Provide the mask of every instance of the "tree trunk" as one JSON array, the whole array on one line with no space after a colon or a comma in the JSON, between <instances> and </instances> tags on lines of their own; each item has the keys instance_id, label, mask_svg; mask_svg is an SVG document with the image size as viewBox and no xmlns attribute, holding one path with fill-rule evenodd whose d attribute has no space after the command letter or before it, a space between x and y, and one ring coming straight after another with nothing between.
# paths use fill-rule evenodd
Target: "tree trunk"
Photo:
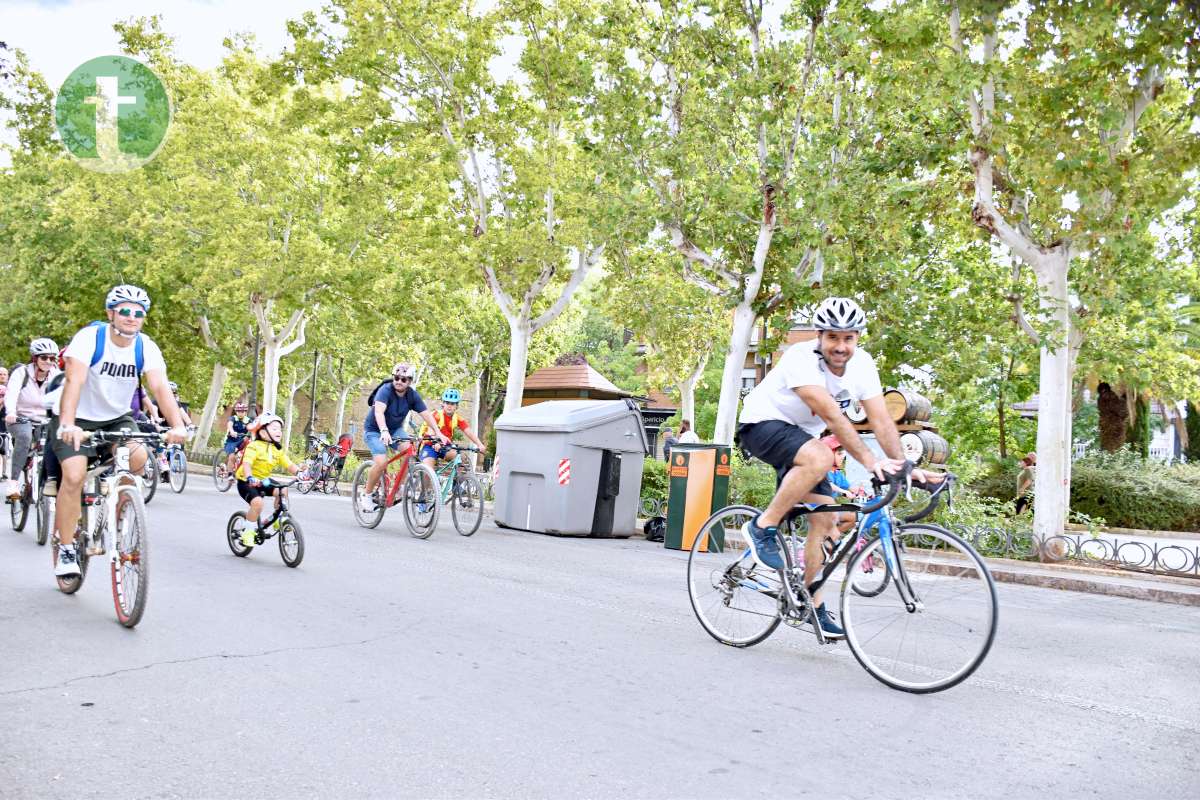
<instances>
[{"instance_id":1,"label":"tree trunk","mask_svg":"<svg viewBox=\"0 0 1200 800\"><path fill-rule=\"evenodd\" d=\"M1115 452L1125 444L1128 424L1128 408L1123 386L1121 392L1115 391L1111 385L1105 382L1100 382L1098 388L1097 400L1098 412L1099 446L1105 452Z\"/></svg>"},{"instance_id":2,"label":"tree trunk","mask_svg":"<svg viewBox=\"0 0 1200 800\"><path fill-rule=\"evenodd\" d=\"M279 368L281 360L280 348L277 342L272 337L264 340L262 391L262 412L268 412L277 413L276 409L278 396ZM290 415L290 406L288 411Z\"/></svg>"},{"instance_id":3,"label":"tree trunk","mask_svg":"<svg viewBox=\"0 0 1200 800\"><path fill-rule=\"evenodd\" d=\"M705 353L691 373L680 382L681 418L690 422L694 431L696 426L695 411L695 387L702 376L708 362L709 354Z\"/></svg>"},{"instance_id":4,"label":"tree trunk","mask_svg":"<svg viewBox=\"0 0 1200 800\"><path fill-rule=\"evenodd\" d=\"M479 426L481 415L482 389L482 373L476 372L468 397L470 408L468 423L472 431L483 441L482 433ZM477 472L479 453L471 452L468 459L472 472Z\"/></svg>"},{"instance_id":5,"label":"tree trunk","mask_svg":"<svg viewBox=\"0 0 1200 800\"><path fill-rule=\"evenodd\" d=\"M1071 455L1070 426L1070 410L1072 379L1070 372L1071 354L1067 343L1070 331L1070 310L1068 292L1069 251L1064 247L1047 252L1034 266L1039 288L1040 305L1043 317L1054 324L1053 336L1061 342L1054 351L1043 345L1040 352L1039 396L1035 493L1034 537L1039 544L1062 534L1069 507L1069 467Z\"/></svg>"},{"instance_id":6,"label":"tree trunk","mask_svg":"<svg viewBox=\"0 0 1200 800\"><path fill-rule=\"evenodd\" d=\"M282 447L285 452L289 452L294 416L294 412L295 396L306 381L302 381L290 387L284 419Z\"/></svg>"},{"instance_id":7,"label":"tree trunk","mask_svg":"<svg viewBox=\"0 0 1200 800\"><path fill-rule=\"evenodd\" d=\"M734 309L732 329L722 375L722 381L715 426L712 441L718 444L732 444L733 437L740 400L741 380L756 315L749 300L745 300Z\"/></svg>"},{"instance_id":8,"label":"tree trunk","mask_svg":"<svg viewBox=\"0 0 1200 800\"><path fill-rule=\"evenodd\" d=\"M1126 434L1127 440L1134 452L1146 459L1149 455L1149 449L1152 438L1150 411L1150 405L1144 397L1138 396L1134 403L1134 410L1135 414Z\"/></svg>"},{"instance_id":9,"label":"tree trunk","mask_svg":"<svg viewBox=\"0 0 1200 800\"><path fill-rule=\"evenodd\" d=\"M528 349L532 333L530 321L526 318L516 317L509 319L510 335L510 354L504 406L504 413L521 408L522 403L525 374L528 358Z\"/></svg>"},{"instance_id":10,"label":"tree trunk","mask_svg":"<svg viewBox=\"0 0 1200 800\"><path fill-rule=\"evenodd\" d=\"M207 446L213 427L220 401L227 378L228 370L223 364L216 362L213 367L213 371L210 386L196 436L193 442L192 455L196 455L199 450Z\"/></svg>"},{"instance_id":11,"label":"tree trunk","mask_svg":"<svg viewBox=\"0 0 1200 800\"><path fill-rule=\"evenodd\" d=\"M338 406L336 415L335 432L334 436L339 436L346 431L344 426L345 420L345 412L348 395L361 383L361 379L356 379L344 385L340 391L338 397Z\"/></svg>"}]
</instances>

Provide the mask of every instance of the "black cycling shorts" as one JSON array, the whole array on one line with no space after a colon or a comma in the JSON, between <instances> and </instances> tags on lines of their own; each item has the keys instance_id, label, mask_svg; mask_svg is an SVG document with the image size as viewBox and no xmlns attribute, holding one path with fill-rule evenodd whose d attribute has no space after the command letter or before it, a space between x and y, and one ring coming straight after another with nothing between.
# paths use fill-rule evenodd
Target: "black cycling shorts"
<instances>
[{"instance_id":1,"label":"black cycling shorts","mask_svg":"<svg viewBox=\"0 0 1200 800\"><path fill-rule=\"evenodd\" d=\"M776 470L777 478L777 487L794 464L796 454L807 442L816 438L797 426L780 420L766 420L761 422L742 424L738 430L738 442L741 447ZM824 478L811 491L816 494L833 498L833 490L828 478Z\"/></svg>"},{"instance_id":2,"label":"black cycling shorts","mask_svg":"<svg viewBox=\"0 0 1200 800\"><path fill-rule=\"evenodd\" d=\"M248 504L257 498L274 496L278 487L274 486L264 486L260 484L252 486L245 480L237 479L237 492Z\"/></svg>"}]
</instances>

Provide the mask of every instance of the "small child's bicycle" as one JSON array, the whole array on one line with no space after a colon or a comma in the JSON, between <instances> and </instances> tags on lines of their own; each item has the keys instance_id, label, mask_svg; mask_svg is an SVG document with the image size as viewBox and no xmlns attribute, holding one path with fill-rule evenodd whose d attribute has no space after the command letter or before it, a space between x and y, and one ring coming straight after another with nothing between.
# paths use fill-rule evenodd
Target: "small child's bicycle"
<instances>
[{"instance_id":1,"label":"small child's bicycle","mask_svg":"<svg viewBox=\"0 0 1200 800\"><path fill-rule=\"evenodd\" d=\"M255 535L255 545L262 545L271 538L278 537L278 546L282 560L288 567L295 568L303 561L305 549L303 534L299 525L291 516L287 500L287 488L296 483L294 478L269 477L263 480L264 486L274 486L281 490L274 494L275 508L266 525L258 526ZM242 512L235 512L230 518L226 528L227 542L234 555L243 558L250 554L254 547L243 543L242 535L247 525L256 524L248 521Z\"/></svg>"},{"instance_id":2,"label":"small child's bicycle","mask_svg":"<svg viewBox=\"0 0 1200 800\"><path fill-rule=\"evenodd\" d=\"M457 531L464 536L472 536L478 529L483 519L483 490L479 479L469 472L468 467L462 456L463 452L478 452L478 448L458 445L453 447L457 452L456 457L435 470L440 482L440 502L450 506L452 517Z\"/></svg>"}]
</instances>

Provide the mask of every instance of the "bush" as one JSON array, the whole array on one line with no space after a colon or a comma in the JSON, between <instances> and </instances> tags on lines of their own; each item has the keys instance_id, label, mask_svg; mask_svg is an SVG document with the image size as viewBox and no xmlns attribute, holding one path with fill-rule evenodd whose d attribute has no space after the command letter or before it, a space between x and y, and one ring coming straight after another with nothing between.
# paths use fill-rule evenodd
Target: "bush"
<instances>
[{"instance_id":1,"label":"bush","mask_svg":"<svg viewBox=\"0 0 1200 800\"><path fill-rule=\"evenodd\" d=\"M1072 518L1088 523L1102 523L1118 527L1178 531L1200 531L1200 466L1192 464L1169 466L1142 458L1127 449L1117 453L1093 452L1075 462L1072 469L1071 506ZM987 473L973 482L970 488L981 497L992 498L1007 506L1015 493L1016 467Z\"/></svg>"},{"instance_id":2,"label":"bush","mask_svg":"<svg viewBox=\"0 0 1200 800\"><path fill-rule=\"evenodd\" d=\"M667 463L660 460L648 458L644 461L640 497L644 499L652 499L657 501L666 502L668 490Z\"/></svg>"},{"instance_id":3,"label":"bush","mask_svg":"<svg viewBox=\"0 0 1200 800\"><path fill-rule=\"evenodd\" d=\"M772 468L758 460L745 461L735 447L733 454L730 487L730 503L750 505L759 508L765 508L770 502L774 495L776 487L776 475Z\"/></svg>"}]
</instances>

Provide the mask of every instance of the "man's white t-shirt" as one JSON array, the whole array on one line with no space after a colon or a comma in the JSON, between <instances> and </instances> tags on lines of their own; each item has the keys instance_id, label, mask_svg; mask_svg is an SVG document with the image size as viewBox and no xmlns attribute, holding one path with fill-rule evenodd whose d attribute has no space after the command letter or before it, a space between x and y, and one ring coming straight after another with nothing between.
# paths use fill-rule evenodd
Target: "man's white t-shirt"
<instances>
[{"instance_id":1,"label":"man's white t-shirt","mask_svg":"<svg viewBox=\"0 0 1200 800\"><path fill-rule=\"evenodd\" d=\"M106 329L107 339L101 359L91 367L81 393L75 419L97 422L110 421L131 413L131 401L138 383L134 343L125 348L115 345L112 337ZM90 364L96 348L96 327L90 326L79 331L65 349L64 356ZM162 370L165 379L166 365L159 348L146 334L141 334L143 345L143 374L152 370ZM54 414L60 413L61 392L54 404Z\"/></svg>"},{"instance_id":2,"label":"man's white t-shirt","mask_svg":"<svg viewBox=\"0 0 1200 800\"><path fill-rule=\"evenodd\" d=\"M882 387L873 357L859 348L848 361L842 376L833 374L816 351L816 342L800 342L785 351L779 362L745 398L739 422L743 424L774 420L784 421L798 426L813 436L819 436L827 427L826 422L813 412L795 392L795 388L810 385L824 386L844 411L852 402L882 395Z\"/></svg>"}]
</instances>

